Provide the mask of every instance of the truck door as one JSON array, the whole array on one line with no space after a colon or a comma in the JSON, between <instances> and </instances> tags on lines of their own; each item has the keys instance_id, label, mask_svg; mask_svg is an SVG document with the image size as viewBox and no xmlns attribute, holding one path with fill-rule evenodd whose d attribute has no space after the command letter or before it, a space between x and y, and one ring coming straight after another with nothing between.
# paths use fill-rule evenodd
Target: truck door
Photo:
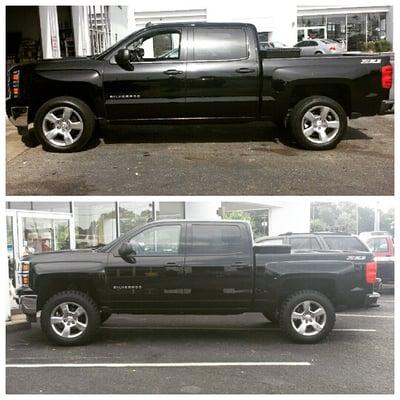
<instances>
[{"instance_id":1,"label":"truck door","mask_svg":"<svg viewBox=\"0 0 400 400\"><path fill-rule=\"evenodd\" d=\"M119 245L113 249L106 272L107 285L111 303L117 308L127 309L155 309L179 307L183 293L184 249L185 223L180 223L153 225L144 229L128 240L133 246L136 253L131 260L127 261L121 258L118 253Z\"/></svg>"},{"instance_id":2,"label":"truck door","mask_svg":"<svg viewBox=\"0 0 400 400\"><path fill-rule=\"evenodd\" d=\"M193 222L188 224L188 237L187 252L185 266L183 306L188 308L220 310L226 308L231 309L248 309L251 304L253 279L252 272L252 258L250 253L252 250L249 244L249 234L242 223L215 223Z\"/></svg>"},{"instance_id":3,"label":"truck door","mask_svg":"<svg viewBox=\"0 0 400 400\"><path fill-rule=\"evenodd\" d=\"M229 25L229 27L207 26L208 27L194 26L189 34L187 74L186 111L188 117L199 118L228 118L239 119L257 117L259 105L259 88L260 76L257 46L253 31L242 26Z\"/></svg>"},{"instance_id":4,"label":"truck door","mask_svg":"<svg viewBox=\"0 0 400 400\"><path fill-rule=\"evenodd\" d=\"M126 47L130 49L139 48L143 50L143 57L139 60L132 63L134 69L130 71L123 69L115 62L115 54L105 66L103 83L107 118L111 120L124 120L162 118L178 118L183 116L185 99L186 57L187 28L169 28L165 27L151 30L136 38Z\"/></svg>"}]
</instances>

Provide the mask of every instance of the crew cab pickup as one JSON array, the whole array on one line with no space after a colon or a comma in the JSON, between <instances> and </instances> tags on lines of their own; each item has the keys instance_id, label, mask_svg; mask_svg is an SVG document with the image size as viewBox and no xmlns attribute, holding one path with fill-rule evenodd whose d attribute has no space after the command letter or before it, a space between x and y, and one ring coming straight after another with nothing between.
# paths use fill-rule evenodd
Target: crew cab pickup
<instances>
[{"instance_id":1,"label":"crew cab pickup","mask_svg":"<svg viewBox=\"0 0 400 400\"><path fill-rule=\"evenodd\" d=\"M104 247L97 249L41 253L22 258L19 267L20 286L17 291L21 308L31 321L36 321L36 312L41 311L40 321L43 332L52 341L66 346L88 342L94 335L98 327L113 313L146 314L236 314L259 311L272 321L278 320L281 328L292 340L305 343L314 343L324 338L333 328L335 321L335 309L344 307L358 299L369 301L380 294L372 292L376 274L376 265L370 252L335 253L331 252L291 254L289 246L254 246L250 224L245 221L210 221L164 220L137 227Z\"/></svg>"},{"instance_id":2,"label":"crew cab pickup","mask_svg":"<svg viewBox=\"0 0 400 400\"><path fill-rule=\"evenodd\" d=\"M234 23L174 23L149 26L135 32L100 54L90 57L58 59L14 66L9 70L9 97L6 104L7 113L13 123L24 131L29 123L34 123L35 134L46 150L62 152L76 151L83 148L94 133L96 122L110 124L174 123L181 122L242 122L258 120L272 121L290 128L296 142L306 149L329 149L335 147L347 130L347 117L371 116L391 108L394 102L388 100L392 81L392 68L389 57L376 54L346 55L332 55L300 57L298 49L274 49L260 50L256 28L252 24Z\"/></svg>"}]
</instances>

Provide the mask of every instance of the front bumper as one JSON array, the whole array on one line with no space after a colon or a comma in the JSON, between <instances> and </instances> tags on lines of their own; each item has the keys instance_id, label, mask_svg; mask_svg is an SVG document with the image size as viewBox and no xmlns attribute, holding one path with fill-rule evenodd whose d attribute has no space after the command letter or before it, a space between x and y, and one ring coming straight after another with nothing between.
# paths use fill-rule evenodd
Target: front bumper
<instances>
[{"instance_id":1,"label":"front bumper","mask_svg":"<svg viewBox=\"0 0 400 400\"><path fill-rule=\"evenodd\" d=\"M23 313L27 315L31 321L36 320L37 308L37 295L21 295L19 298L19 304L21 309Z\"/></svg>"},{"instance_id":2,"label":"front bumper","mask_svg":"<svg viewBox=\"0 0 400 400\"><path fill-rule=\"evenodd\" d=\"M389 114L394 113L394 100L383 100L381 103L380 109L379 111L379 115Z\"/></svg>"},{"instance_id":3,"label":"front bumper","mask_svg":"<svg viewBox=\"0 0 400 400\"><path fill-rule=\"evenodd\" d=\"M16 107L11 107L9 113L9 118L13 125L17 127L24 127L24 128L28 127L28 115L29 107L25 106L14 106Z\"/></svg>"},{"instance_id":4,"label":"front bumper","mask_svg":"<svg viewBox=\"0 0 400 400\"><path fill-rule=\"evenodd\" d=\"M372 292L374 293L370 293L366 294L365 299L365 306L369 306L377 303L377 301L380 297L380 294L376 292Z\"/></svg>"}]
</instances>

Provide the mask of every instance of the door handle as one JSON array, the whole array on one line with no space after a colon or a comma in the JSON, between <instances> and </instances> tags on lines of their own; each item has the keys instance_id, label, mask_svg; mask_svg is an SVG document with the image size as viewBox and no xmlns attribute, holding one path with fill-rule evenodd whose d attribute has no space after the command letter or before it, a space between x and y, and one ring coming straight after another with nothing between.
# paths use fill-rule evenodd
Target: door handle
<instances>
[{"instance_id":1,"label":"door handle","mask_svg":"<svg viewBox=\"0 0 400 400\"><path fill-rule=\"evenodd\" d=\"M174 69L168 69L170 70L165 70L163 73L167 75L174 75L183 74L183 71Z\"/></svg>"},{"instance_id":2,"label":"door handle","mask_svg":"<svg viewBox=\"0 0 400 400\"><path fill-rule=\"evenodd\" d=\"M235 71L238 73L242 73L240 74L249 73L255 72L255 69L247 68L240 68Z\"/></svg>"},{"instance_id":3,"label":"door handle","mask_svg":"<svg viewBox=\"0 0 400 400\"><path fill-rule=\"evenodd\" d=\"M239 266L246 267L249 265L247 263L243 262L236 262L234 263L230 266L235 267Z\"/></svg>"},{"instance_id":4,"label":"door handle","mask_svg":"<svg viewBox=\"0 0 400 400\"><path fill-rule=\"evenodd\" d=\"M169 263L165 263L164 266L165 267L182 267L182 265L178 263L174 262L167 262Z\"/></svg>"}]
</instances>

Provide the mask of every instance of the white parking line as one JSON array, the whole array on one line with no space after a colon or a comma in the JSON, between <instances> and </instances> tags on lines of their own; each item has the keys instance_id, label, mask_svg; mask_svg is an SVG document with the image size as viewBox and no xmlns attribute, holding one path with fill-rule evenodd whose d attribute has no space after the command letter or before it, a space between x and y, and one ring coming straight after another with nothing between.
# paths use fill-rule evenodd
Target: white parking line
<instances>
[{"instance_id":1,"label":"white parking line","mask_svg":"<svg viewBox=\"0 0 400 400\"><path fill-rule=\"evenodd\" d=\"M188 362L184 363L87 363L51 364L6 364L6 368L92 368L94 367L99 368L118 368L153 367L159 368L168 367L210 367L233 366L310 366L311 362Z\"/></svg>"},{"instance_id":2,"label":"white parking line","mask_svg":"<svg viewBox=\"0 0 400 400\"><path fill-rule=\"evenodd\" d=\"M383 315L369 314L371 315L365 314L336 314L336 316L345 317L356 317L375 318L385 318L394 319L394 316L392 315Z\"/></svg>"},{"instance_id":3,"label":"white parking line","mask_svg":"<svg viewBox=\"0 0 400 400\"><path fill-rule=\"evenodd\" d=\"M278 331L281 329L277 328L244 328L240 327L236 328L208 327L134 327L130 326L126 327L122 326L118 326L114 327L110 326L102 326L101 329L124 330L134 330L138 331L143 330L172 330L176 331L183 330L191 330L196 331L196 330L219 331ZM376 329L369 329L347 328L337 328L332 331L338 331L361 332L376 332Z\"/></svg>"}]
</instances>

